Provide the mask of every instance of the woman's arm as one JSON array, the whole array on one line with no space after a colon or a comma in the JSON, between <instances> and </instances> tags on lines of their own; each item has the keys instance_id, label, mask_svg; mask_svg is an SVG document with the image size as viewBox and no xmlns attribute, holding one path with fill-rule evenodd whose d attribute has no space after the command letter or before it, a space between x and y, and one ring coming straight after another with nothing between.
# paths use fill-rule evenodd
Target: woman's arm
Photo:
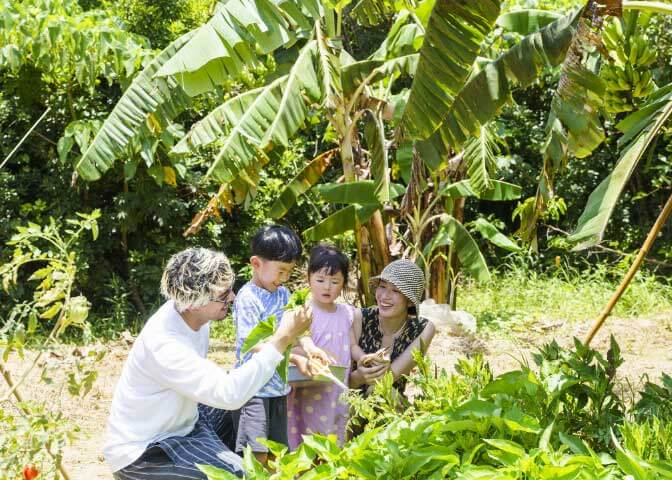
<instances>
[{"instance_id":1,"label":"woman's arm","mask_svg":"<svg viewBox=\"0 0 672 480\"><path fill-rule=\"evenodd\" d=\"M350 351L352 360L359 365L359 360L366 354L363 350L359 345L359 338L361 337L362 325L362 318L361 309L355 309L353 316L353 322L350 329Z\"/></svg>"},{"instance_id":2,"label":"woman's arm","mask_svg":"<svg viewBox=\"0 0 672 480\"><path fill-rule=\"evenodd\" d=\"M415 350L420 350L421 346L423 347L422 353L424 354L429 346L435 334L435 327L433 323L428 321L427 324L421 333L392 363L390 367L395 381L403 375L405 375L409 373L415 365L412 353Z\"/></svg>"}]
</instances>

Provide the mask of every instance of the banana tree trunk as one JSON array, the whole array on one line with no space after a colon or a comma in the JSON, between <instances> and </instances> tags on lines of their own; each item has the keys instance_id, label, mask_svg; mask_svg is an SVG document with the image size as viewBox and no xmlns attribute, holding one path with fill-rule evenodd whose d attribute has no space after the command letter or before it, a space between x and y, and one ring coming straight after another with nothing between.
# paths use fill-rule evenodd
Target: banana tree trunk
<instances>
[{"instance_id":1,"label":"banana tree trunk","mask_svg":"<svg viewBox=\"0 0 672 480\"><path fill-rule=\"evenodd\" d=\"M378 209L373 215L369 221L367 226L369 231L372 248L372 271L376 273L380 272L390 261L390 250L385 230L385 226L383 220L382 212Z\"/></svg>"},{"instance_id":2,"label":"banana tree trunk","mask_svg":"<svg viewBox=\"0 0 672 480\"><path fill-rule=\"evenodd\" d=\"M354 231L357 250L357 256L360 269L359 276L359 292L364 304L369 305L373 303L373 296L369 284L372 273L372 258L369 233L365 224L363 225L356 216L355 219L355 227ZM356 180L353 145L353 138L350 127L351 121L346 115L343 125L343 131L348 132L341 137L340 144L340 154L345 182L354 182Z\"/></svg>"}]
</instances>

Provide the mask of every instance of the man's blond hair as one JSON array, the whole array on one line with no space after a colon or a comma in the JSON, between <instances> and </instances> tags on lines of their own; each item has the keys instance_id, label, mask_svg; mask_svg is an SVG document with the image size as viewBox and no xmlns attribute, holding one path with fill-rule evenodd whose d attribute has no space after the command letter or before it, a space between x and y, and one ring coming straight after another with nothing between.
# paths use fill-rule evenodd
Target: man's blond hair
<instances>
[{"instance_id":1,"label":"man's blond hair","mask_svg":"<svg viewBox=\"0 0 672 480\"><path fill-rule=\"evenodd\" d=\"M204 248L189 248L172 256L165 267L161 282L161 292L166 298L174 301L176 310L182 312L188 309L198 308L206 305L211 301L219 299L233 283L234 275L227 257L223 253Z\"/></svg>"}]
</instances>

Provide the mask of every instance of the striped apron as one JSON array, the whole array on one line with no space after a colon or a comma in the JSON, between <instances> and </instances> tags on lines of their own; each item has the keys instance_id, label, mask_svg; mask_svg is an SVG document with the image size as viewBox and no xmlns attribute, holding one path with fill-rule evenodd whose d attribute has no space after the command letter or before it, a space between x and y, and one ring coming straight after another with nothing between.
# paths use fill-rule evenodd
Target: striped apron
<instances>
[{"instance_id":1,"label":"striped apron","mask_svg":"<svg viewBox=\"0 0 672 480\"><path fill-rule=\"evenodd\" d=\"M229 446L235 441L235 430L232 419L231 412L198 404L199 417L192 431L184 436L170 437L150 445L140 458L124 468L113 473L114 478L118 480L139 480L153 477L168 480L186 480L195 479L204 480L208 477L197 468L196 464L212 465L232 473L239 477L243 477L242 458L232 452Z\"/></svg>"}]
</instances>

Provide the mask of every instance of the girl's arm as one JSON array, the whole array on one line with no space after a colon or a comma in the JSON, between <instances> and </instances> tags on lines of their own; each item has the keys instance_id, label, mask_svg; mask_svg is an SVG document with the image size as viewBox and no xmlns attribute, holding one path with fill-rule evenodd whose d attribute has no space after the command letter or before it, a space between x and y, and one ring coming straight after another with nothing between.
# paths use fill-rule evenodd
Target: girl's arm
<instances>
[{"instance_id":1,"label":"girl's arm","mask_svg":"<svg viewBox=\"0 0 672 480\"><path fill-rule=\"evenodd\" d=\"M429 346L435 334L435 327L433 323L428 321L427 324L421 333L392 363L390 367L395 381L403 375L408 374L415 365L412 354L413 351L422 349L422 353L424 354Z\"/></svg>"}]
</instances>

